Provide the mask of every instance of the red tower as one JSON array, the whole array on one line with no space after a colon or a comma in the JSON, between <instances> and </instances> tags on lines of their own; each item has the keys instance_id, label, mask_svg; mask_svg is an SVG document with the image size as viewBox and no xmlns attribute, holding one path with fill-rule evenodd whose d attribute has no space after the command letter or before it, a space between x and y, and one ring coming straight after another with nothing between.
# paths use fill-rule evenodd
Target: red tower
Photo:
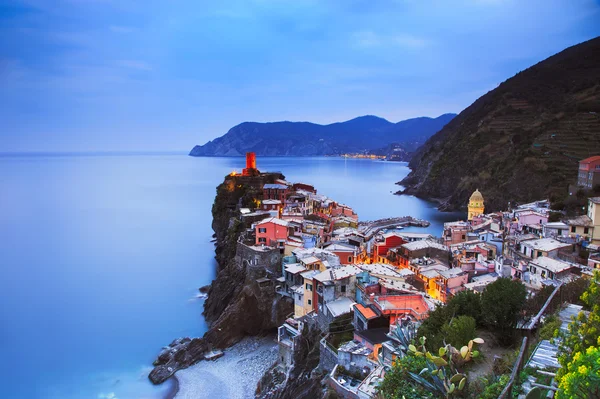
<instances>
[{"instance_id":1,"label":"red tower","mask_svg":"<svg viewBox=\"0 0 600 399\"><path fill-rule=\"evenodd\" d=\"M258 171L256 167L256 154L253 152L247 152L246 155L246 167L243 171L243 175L246 176L253 176L258 175Z\"/></svg>"}]
</instances>

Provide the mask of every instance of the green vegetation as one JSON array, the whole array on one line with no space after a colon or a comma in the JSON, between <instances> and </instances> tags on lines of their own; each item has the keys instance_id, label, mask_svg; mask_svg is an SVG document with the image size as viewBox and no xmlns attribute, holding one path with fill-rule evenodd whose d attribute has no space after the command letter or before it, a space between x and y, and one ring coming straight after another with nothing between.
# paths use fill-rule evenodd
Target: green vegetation
<instances>
[{"instance_id":1,"label":"green vegetation","mask_svg":"<svg viewBox=\"0 0 600 399\"><path fill-rule=\"evenodd\" d=\"M554 337L555 332L560 328L561 322L559 318L554 315L550 315L552 316L547 317L542 327L539 332L539 340L549 340Z\"/></svg>"},{"instance_id":2,"label":"green vegetation","mask_svg":"<svg viewBox=\"0 0 600 399\"><path fill-rule=\"evenodd\" d=\"M556 397L560 399L567 398L600 398L600 272L596 271L588 288L581 297L586 307L590 312L587 316L583 311L569 324L567 333L563 337L559 353L559 362L561 366L557 374L557 380L560 387Z\"/></svg>"},{"instance_id":3,"label":"green vegetation","mask_svg":"<svg viewBox=\"0 0 600 399\"><path fill-rule=\"evenodd\" d=\"M405 356L397 360L390 371L386 373L384 381L378 387L379 393L385 398L401 398L410 399L433 398L434 396L428 391L409 378L409 373L419 373L428 366L424 357L417 357L414 353L410 353Z\"/></svg>"},{"instance_id":4,"label":"green vegetation","mask_svg":"<svg viewBox=\"0 0 600 399\"><path fill-rule=\"evenodd\" d=\"M476 323L474 318L470 316L458 316L442 326L441 331L447 342L452 346L461 347L468 344L468 342L476 336Z\"/></svg>"},{"instance_id":5,"label":"green vegetation","mask_svg":"<svg viewBox=\"0 0 600 399\"><path fill-rule=\"evenodd\" d=\"M516 324L519 320L521 312L525 304L527 293L524 285L519 281L506 278L501 278L487 286L483 293L481 298L484 321L501 343L508 344L512 342L512 331Z\"/></svg>"}]
</instances>

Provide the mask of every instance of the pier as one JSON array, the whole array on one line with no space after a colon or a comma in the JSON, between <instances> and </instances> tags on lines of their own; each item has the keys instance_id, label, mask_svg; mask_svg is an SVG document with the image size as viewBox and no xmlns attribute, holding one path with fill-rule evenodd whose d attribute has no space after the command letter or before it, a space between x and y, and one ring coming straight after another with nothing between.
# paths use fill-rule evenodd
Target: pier
<instances>
[{"instance_id":1,"label":"pier","mask_svg":"<svg viewBox=\"0 0 600 399\"><path fill-rule=\"evenodd\" d=\"M359 222L358 227L359 232L365 235L366 239L369 240L378 233L383 230L399 227L400 228L413 226L418 227L428 227L431 222L424 220L408 216L398 217L381 219L373 221L369 221Z\"/></svg>"}]
</instances>

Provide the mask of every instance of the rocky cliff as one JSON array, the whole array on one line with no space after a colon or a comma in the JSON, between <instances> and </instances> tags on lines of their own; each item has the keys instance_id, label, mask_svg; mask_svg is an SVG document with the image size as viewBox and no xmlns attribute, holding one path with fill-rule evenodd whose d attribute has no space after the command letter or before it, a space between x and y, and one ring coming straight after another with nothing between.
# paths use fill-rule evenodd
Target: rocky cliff
<instances>
[{"instance_id":1,"label":"rocky cliff","mask_svg":"<svg viewBox=\"0 0 600 399\"><path fill-rule=\"evenodd\" d=\"M279 122L267 123L245 122L232 128L224 135L201 146L195 146L189 154L193 156L239 156L251 151L260 156L305 156L338 155L346 153L356 153L381 149L395 142L407 152L412 152L453 118L456 114L445 114L435 118L421 117L394 123L375 116L363 116L344 122L322 125L306 122Z\"/></svg>"},{"instance_id":2,"label":"rocky cliff","mask_svg":"<svg viewBox=\"0 0 600 399\"><path fill-rule=\"evenodd\" d=\"M509 201L525 202L550 197L561 197L566 194L567 185L577 180L578 160L600 153L600 37L567 49L517 74L477 100L426 142L414 155L410 164L412 171L400 184L406 187L405 193L439 201L443 210L464 209L471 193L478 187L486 200L486 211L505 210Z\"/></svg>"},{"instance_id":3,"label":"rocky cliff","mask_svg":"<svg viewBox=\"0 0 600 399\"><path fill-rule=\"evenodd\" d=\"M248 248L238 241L247 227L240 221L239 207L253 207L255 202L262 195L261 186L283 176L273 175L250 177L227 176L222 184L218 186L215 200L212 211L216 245L215 249L218 268L216 277L209 289L204 311L205 319L209 322L210 328L202 338L184 338L175 340L160 353L149 376L153 383L160 384L173 375L175 371L189 366L203 359L205 351L215 348L226 348L248 335L260 335L275 330L293 310L293 303L288 299L277 298L272 283L260 284L256 281L267 275L267 268L272 269L271 278L280 268L281 254L266 252L256 266L249 265L247 252Z\"/></svg>"}]
</instances>

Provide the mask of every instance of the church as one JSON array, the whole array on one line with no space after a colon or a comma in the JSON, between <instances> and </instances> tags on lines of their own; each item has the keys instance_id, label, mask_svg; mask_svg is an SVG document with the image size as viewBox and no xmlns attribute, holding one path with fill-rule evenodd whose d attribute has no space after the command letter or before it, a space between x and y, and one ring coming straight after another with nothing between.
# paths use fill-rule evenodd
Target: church
<instances>
[{"instance_id":1,"label":"church","mask_svg":"<svg viewBox=\"0 0 600 399\"><path fill-rule=\"evenodd\" d=\"M478 216L484 214L484 200L482 195L477 188L470 197L468 207L468 221L474 220L473 218Z\"/></svg>"}]
</instances>

